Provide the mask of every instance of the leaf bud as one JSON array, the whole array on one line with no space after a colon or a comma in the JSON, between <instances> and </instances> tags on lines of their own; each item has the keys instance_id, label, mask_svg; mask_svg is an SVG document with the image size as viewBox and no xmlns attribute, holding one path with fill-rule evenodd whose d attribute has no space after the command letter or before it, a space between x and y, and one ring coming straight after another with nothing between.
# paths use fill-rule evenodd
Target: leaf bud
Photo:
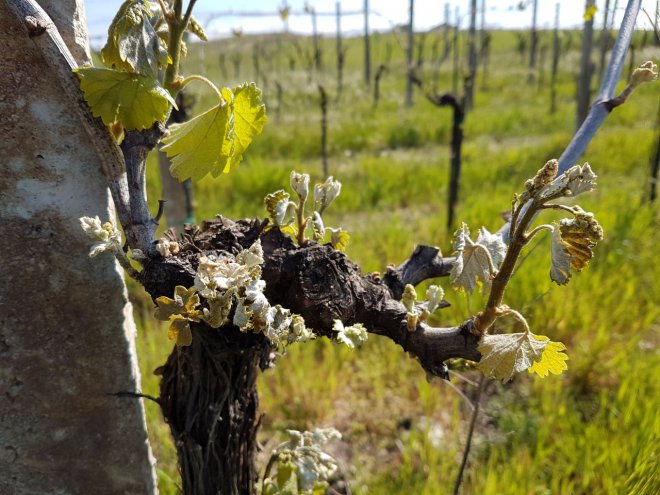
<instances>
[{"instance_id":1,"label":"leaf bud","mask_svg":"<svg viewBox=\"0 0 660 495\"><path fill-rule=\"evenodd\" d=\"M530 196L533 196L544 187L552 182L557 175L559 163L555 158L547 162L536 174L533 178L526 181L525 186L527 191Z\"/></svg>"},{"instance_id":2,"label":"leaf bud","mask_svg":"<svg viewBox=\"0 0 660 495\"><path fill-rule=\"evenodd\" d=\"M635 87L642 83L654 81L658 76L658 68L656 64L651 61L646 61L633 71L630 84Z\"/></svg>"},{"instance_id":3,"label":"leaf bud","mask_svg":"<svg viewBox=\"0 0 660 495\"><path fill-rule=\"evenodd\" d=\"M309 188L310 176L307 174L300 174L292 170L290 177L290 183L291 187L296 193L302 202L306 201L309 192Z\"/></svg>"},{"instance_id":4,"label":"leaf bud","mask_svg":"<svg viewBox=\"0 0 660 495\"><path fill-rule=\"evenodd\" d=\"M315 209L321 213L325 210L330 203L340 194L341 188L341 183L330 176L325 181L323 184L315 184L314 191Z\"/></svg>"}]
</instances>

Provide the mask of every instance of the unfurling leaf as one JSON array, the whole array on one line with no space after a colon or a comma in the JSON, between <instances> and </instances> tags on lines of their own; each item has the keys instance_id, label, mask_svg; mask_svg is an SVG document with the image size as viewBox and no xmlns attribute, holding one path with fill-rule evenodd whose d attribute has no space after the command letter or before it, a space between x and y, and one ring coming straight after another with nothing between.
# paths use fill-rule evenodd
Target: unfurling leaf
<instances>
[{"instance_id":1,"label":"unfurling leaf","mask_svg":"<svg viewBox=\"0 0 660 495\"><path fill-rule=\"evenodd\" d=\"M309 174L302 174L292 171L290 175L290 186L294 191L302 202L306 201L309 191L309 186L310 178Z\"/></svg>"},{"instance_id":2,"label":"unfurling leaf","mask_svg":"<svg viewBox=\"0 0 660 495\"><path fill-rule=\"evenodd\" d=\"M592 170L588 162L583 165L575 165L571 167L565 172L540 191L539 196L542 200L561 193L562 196L568 196L573 197L579 194L595 189L597 176Z\"/></svg>"},{"instance_id":3,"label":"unfurling leaf","mask_svg":"<svg viewBox=\"0 0 660 495\"><path fill-rule=\"evenodd\" d=\"M175 106L175 102L167 91L159 85L156 79L151 77L108 69L87 67L75 69L80 81L81 88L94 116L100 117L105 124L110 126L118 122L126 129L135 129L140 130L150 128L156 121L164 121L167 116L171 106Z\"/></svg>"},{"instance_id":4,"label":"unfurling leaf","mask_svg":"<svg viewBox=\"0 0 660 495\"><path fill-rule=\"evenodd\" d=\"M101 52L101 58L106 66L133 73L138 73L156 79L158 72L158 68L166 65L168 57L167 51L163 46L149 19L152 15L148 2L141 0L126 0L119 9L109 28L107 41Z\"/></svg>"},{"instance_id":5,"label":"unfurling leaf","mask_svg":"<svg viewBox=\"0 0 660 495\"><path fill-rule=\"evenodd\" d=\"M337 340L343 343L351 349L358 347L368 339L368 334L366 329L363 325L359 323L346 327L343 324L340 319L335 319L333 326L333 331L337 332Z\"/></svg>"},{"instance_id":6,"label":"unfurling leaf","mask_svg":"<svg viewBox=\"0 0 660 495\"><path fill-rule=\"evenodd\" d=\"M345 250L350 240L350 236L347 231L340 228L336 229L328 228L331 232L331 238L330 242L334 249L341 251Z\"/></svg>"},{"instance_id":7,"label":"unfurling leaf","mask_svg":"<svg viewBox=\"0 0 660 495\"><path fill-rule=\"evenodd\" d=\"M569 359L567 355L563 351L567 349L564 344L560 342L554 342L550 341L547 344L542 354L542 357L540 361L534 363L528 370L531 373L535 373L542 377L546 377L550 373L558 375L565 371L568 367L565 361ZM536 338L541 339L541 336L536 336Z\"/></svg>"},{"instance_id":8,"label":"unfurling leaf","mask_svg":"<svg viewBox=\"0 0 660 495\"><path fill-rule=\"evenodd\" d=\"M315 210L322 214L324 211L330 204L341 192L341 183L330 176L322 184L320 183L316 184L313 191L315 204Z\"/></svg>"},{"instance_id":9,"label":"unfurling leaf","mask_svg":"<svg viewBox=\"0 0 660 495\"><path fill-rule=\"evenodd\" d=\"M228 290L220 295L219 293L217 297L207 299L208 307L203 309L203 319L211 328L218 328L228 323L228 318L232 307L234 290Z\"/></svg>"},{"instance_id":10,"label":"unfurling leaf","mask_svg":"<svg viewBox=\"0 0 660 495\"><path fill-rule=\"evenodd\" d=\"M427 310L431 313L435 312L441 305L445 294L443 289L440 286L430 285L426 292L427 305Z\"/></svg>"},{"instance_id":11,"label":"unfurling leaf","mask_svg":"<svg viewBox=\"0 0 660 495\"><path fill-rule=\"evenodd\" d=\"M651 61L647 61L642 64L636 69L634 71L631 77L631 81L630 82L631 86L635 87L643 83L651 82L657 79L658 75L658 69L657 65Z\"/></svg>"},{"instance_id":12,"label":"unfurling leaf","mask_svg":"<svg viewBox=\"0 0 660 495\"><path fill-rule=\"evenodd\" d=\"M529 332L491 335L486 334L481 337L477 350L481 353L482 357L477 366L485 375L504 382L511 380L513 375L529 368L536 362L542 360L542 354L548 343L547 337L537 336Z\"/></svg>"},{"instance_id":13,"label":"unfurling leaf","mask_svg":"<svg viewBox=\"0 0 660 495\"><path fill-rule=\"evenodd\" d=\"M602 228L594 217L592 213L584 212L576 206L577 212L574 219L563 219L553 232L551 253L552 257L551 279L560 285L566 284L571 277L568 268L569 262L572 269L579 272L586 267L593 254L592 248L604 237Z\"/></svg>"},{"instance_id":14,"label":"unfurling leaf","mask_svg":"<svg viewBox=\"0 0 660 495\"><path fill-rule=\"evenodd\" d=\"M279 190L267 195L264 199L265 206L270 215L273 225L281 227L287 227L291 225L295 219L297 205L289 200L289 194L283 190Z\"/></svg>"},{"instance_id":15,"label":"unfurling leaf","mask_svg":"<svg viewBox=\"0 0 660 495\"><path fill-rule=\"evenodd\" d=\"M194 287L187 289L182 286L175 286L174 300L162 295L156 299L157 307L154 315L156 319L163 321L170 321L170 326L168 332L168 339L175 341L177 346L187 346L191 344L192 340L192 335L189 322L199 322L202 316L202 312L198 308L200 301L199 296L195 291Z\"/></svg>"},{"instance_id":16,"label":"unfurling leaf","mask_svg":"<svg viewBox=\"0 0 660 495\"><path fill-rule=\"evenodd\" d=\"M110 222L106 222L102 224L98 216L94 217L82 217L79 219L82 228L86 235L91 239L97 241L91 248L88 256L94 257L103 252L108 251L115 254L122 253L122 243L121 232Z\"/></svg>"},{"instance_id":17,"label":"unfurling leaf","mask_svg":"<svg viewBox=\"0 0 660 495\"><path fill-rule=\"evenodd\" d=\"M315 211L312 218L313 237L315 241L320 241L325 235L325 227L321 215L316 211Z\"/></svg>"},{"instance_id":18,"label":"unfurling leaf","mask_svg":"<svg viewBox=\"0 0 660 495\"><path fill-rule=\"evenodd\" d=\"M261 132L266 121L265 108L261 100L261 92L253 83L240 85L232 91L226 88L222 90L223 97L219 104L188 121L183 123L170 125L170 135L161 140L166 145L161 148L172 160L171 173L181 181L190 178L197 181L209 173L214 177L227 173L242 160L242 156L254 137Z\"/></svg>"},{"instance_id":19,"label":"unfurling leaf","mask_svg":"<svg viewBox=\"0 0 660 495\"><path fill-rule=\"evenodd\" d=\"M558 170L558 160L554 159L548 161L542 168L538 170L534 177L526 181L525 185L526 191L520 195L519 200L523 202L533 197L546 186L550 184L556 177Z\"/></svg>"},{"instance_id":20,"label":"unfurling leaf","mask_svg":"<svg viewBox=\"0 0 660 495\"><path fill-rule=\"evenodd\" d=\"M463 224L461 228L456 232L454 240L454 248L456 252L456 259L450 273L450 277L452 284L470 293L475 290L478 280L489 286L492 273L491 263L495 270L503 260L506 250L506 246L503 242L500 234L492 234L486 229L482 227L477 238L477 242L472 241L467 225Z\"/></svg>"}]
</instances>

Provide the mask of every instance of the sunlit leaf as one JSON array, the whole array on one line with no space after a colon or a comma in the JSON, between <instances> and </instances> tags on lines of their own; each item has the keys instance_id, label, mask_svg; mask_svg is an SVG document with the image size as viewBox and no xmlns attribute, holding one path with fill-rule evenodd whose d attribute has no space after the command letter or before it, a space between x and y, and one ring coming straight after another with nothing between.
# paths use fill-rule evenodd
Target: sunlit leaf
<instances>
[{"instance_id":1,"label":"sunlit leaf","mask_svg":"<svg viewBox=\"0 0 660 495\"><path fill-rule=\"evenodd\" d=\"M275 493L279 495L299 495L298 485L297 470L296 465L291 462L283 462L278 464L276 480L278 489Z\"/></svg>"},{"instance_id":2,"label":"sunlit leaf","mask_svg":"<svg viewBox=\"0 0 660 495\"><path fill-rule=\"evenodd\" d=\"M91 109L94 116L101 118L104 123L109 126L117 122L127 129L149 129L156 121L165 121L171 106L175 106L175 102L167 91L159 85L156 79L146 76L117 71L110 69L83 67L75 70L80 80L81 89L87 102Z\"/></svg>"},{"instance_id":3,"label":"sunlit leaf","mask_svg":"<svg viewBox=\"0 0 660 495\"><path fill-rule=\"evenodd\" d=\"M171 173L181 181L190 178L194 180L200 179L209 173L214 177L228 172L241 161L244 153L254 137L261 132L266 121L265 108L261 101L261 91L252 83L236 87L233 92L227 88L223 89L220 103L203 113L184 123L170 125L170 134L161 141L166 145L161 148L172 160Z\"/></svg>"},{"instance_id":4,"label":"sunlit leaf","mask_svg":"<svg viewBox=\"0 0 660 495\"><path fill-rule=\"evenodd\" d=\"M138 73L155 78L158 72L158 68L166 65L168 57L167 52L149 20L152 15L148 2L141 0L127 0L120 7L108 30L108 39L101 52L101 57L106 66L134 73Z\"/></svg>"},{"instance_id":5,"label":"sunlit leaf","mask_svg":"<svg viewBox=\"0 0 660 495\"><path fill-rule=\"evenodd\" d=\"M331 238L330 242L334 249L341 251L345 250L350 240L350 236L348 232L340 228L336 229L328 228L331 232Z\"/></svg>"},{"instance_id":6,"label":"sunlit leaf","mask_svg":"<svg viewBox=\"0 0 660 495\"><path fill-rule=\"evenodd\" d=\"M164 145L161 149L171 158L172 164L170 168L171 173L181 181L186 179L199 180L209 173L216 177L221 174L225 167L228 157L224 154L222 149L225 138L229 116L229 107L224 101L184 123L170 125L170 134L162 139Z\"/></svg>"},{"instance_id":7,"label":"sunlit leaf","mask_svg":"<svg viewBox=\"0 0 660 495\"><path fill-rule=\"evenodd\" d=\"M568 369L566 362L569 358L563 351L567 349L564 344L560 342L554 342L550 341L547 344L542 354L541 360L533 364L528 371L531 373L535 373L542 377L546 377L550 373L558 375ZM536 336L537 339L547 339L547 337Z\"/></svg>"},{"instance_id":8,"label":"sunlit leaf","mask_svg":"<svg viewBox=\"0 0 660 495\"><path fill-rule=\"evenodd\" d=\"M233 142L233 146L226 165L224 172L227 173L241 161L245 152L255 136L261 133L267 120L265 112L265 106L262 101L262 93L255 83L245 83L233 89L233 96L234 96L232 108L233 122L233 137L229 135L229 140Z\"/></svg>"},{"instance_id":9,"label":"sunlit leaf","mask_svg":"<svg viewBox=\"0 0 660 495\"><path fill-rule=\"evenodd\" d=\"M483 335L476 350L481 353L482 357L477 366L485 375L504 382L511 380L514 374L530 368L534 362L541 360L543 351L548 343L547 337L540 337L547 340L541 340L530 332L505 334Z\"/></svg>"},{"instance_id":10,"label":"sunlit leaf","mask_svg":"<svg viewBox=\"0 0 660 495\"><path fill-rule=\"evenodd\" d=\"M585 21L591 21L594 17L597 11L597 8L595 4L591 4L593 5L588 5L585 10L584 16L583 16Z\"/></svg>"}]
</instances>

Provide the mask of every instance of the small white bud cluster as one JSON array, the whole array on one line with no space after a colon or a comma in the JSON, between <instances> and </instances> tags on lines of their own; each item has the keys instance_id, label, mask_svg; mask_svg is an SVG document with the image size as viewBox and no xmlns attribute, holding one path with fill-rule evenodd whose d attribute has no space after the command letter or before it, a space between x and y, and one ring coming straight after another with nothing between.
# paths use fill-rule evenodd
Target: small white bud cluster
<instances>
[{"instance_id":1,"label":"small white bud cluster","mask_svg":"<svg viewBox=\"0 0 660 495\"><path fill-rule=\"evenodd\" d=\"M179 253L180 251L180 246L177 241L172 241L166 238L162 238L158 240L156 245L156 249L164 258L170 257Z\"/></svg>"}]
</instances>

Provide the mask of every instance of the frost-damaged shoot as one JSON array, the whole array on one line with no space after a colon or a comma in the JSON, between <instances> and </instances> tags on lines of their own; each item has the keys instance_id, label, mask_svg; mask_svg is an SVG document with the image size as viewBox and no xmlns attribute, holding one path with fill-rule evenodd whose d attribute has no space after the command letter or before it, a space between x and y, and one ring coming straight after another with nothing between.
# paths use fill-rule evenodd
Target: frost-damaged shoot
<instances>
[{"instance_id":1,"label":"frost-damaged shoot","mask_svg":"<svg viewBox=\"0 0 660 495\"><path fill-rule=\"evenodd\" d=\"M313 241L322 242L328 233L330 242L334 248L343 251L347 246L350 239L349 233L340 228L325 227L322 216L327 207L338 197L341 191L341 183L330 176L322 183L317 183L313 190L314 201L313 212L310 216L306 216L306 206L309 193L310 176L292 171L290 177L290 186L299 199L297 203L290 200L290 196L285 190L279 190L269 194L263 200L273 225L279 227L281 231L294 237L300 247L306 245L307 239L305 234L307 229L311 228Z\"/></svg>"},{"instance_id":2,"label":"frost-damaged shoot","mask_svg":"<svg viewBox=\"0 0 660 495\"><path fill-rule=\"evenodd\" d=\"M572 271L581 271L593 256L593 248L603 237L603 231L592 213L585 212L581 207L562 204L560 200L575 197L594 188L597 179L589 164L575 165L557 177L558 160L549 160L525 185L525 192L515 195L510 212L511 223L509 245L504 244L501 234L491 234L485 228L481 229L476 240L472 240L466 224L456 232L454 243L456 258L450 276L454 286L471 294L479 284L491 290L485 309L474 316L472 332L481 337L477 348L482 357L477 366L487 376L506 382L512 379L515 374L525 370L543 377L550 373L559 374L567 369L564 343L550 341L548 337L532 333L525 318L517 311L503 304L504 293L523 248L539 233L545 230L552 231L550 278L560 286L570 281ZM493 324L497 318L510 315L520 322L524 331L520 333L493 334ZM542 210L558 210L571 215L555 224L544 224L531 229L533 220Z\"/></svg>"}]
</instances>

